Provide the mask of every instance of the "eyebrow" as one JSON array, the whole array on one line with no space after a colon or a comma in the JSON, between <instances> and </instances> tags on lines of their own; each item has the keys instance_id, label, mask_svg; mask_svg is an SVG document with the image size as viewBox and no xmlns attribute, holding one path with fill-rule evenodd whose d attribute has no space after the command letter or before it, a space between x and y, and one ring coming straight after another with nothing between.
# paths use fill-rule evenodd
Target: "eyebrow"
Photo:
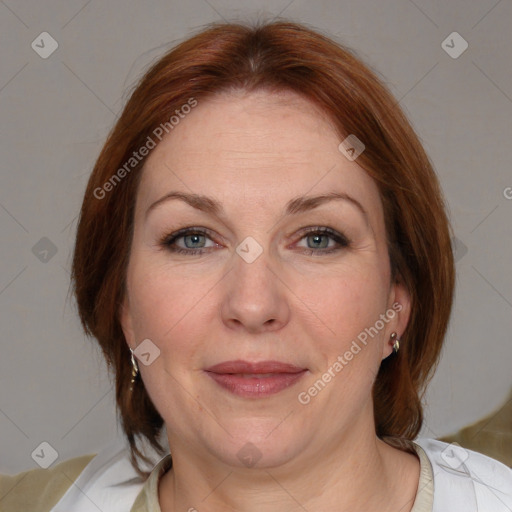
<instances>
[{"instance_id":1,"label":"eyebrow","mask_svg":"<svg viewBox=\"0 0 512 512\"><path fill-rule=\"evenodd\" d=\"M292 215L302 213L316 208L323 204L335 200L339 200L348 201L358 208L365 218L367 224L369 227L369 216L366 210L359 201L345 193L331 192L325 194L314 196L299 196L288 201L285 208L285 215ZM188 193L172 191L168 193L150 205L145 214L146 219L149 213L165 202L172 200L181 200L198 210L220 217L224 214L224 209L221 203L210 197L193 193Z\"/></svg>"}]
</instances>

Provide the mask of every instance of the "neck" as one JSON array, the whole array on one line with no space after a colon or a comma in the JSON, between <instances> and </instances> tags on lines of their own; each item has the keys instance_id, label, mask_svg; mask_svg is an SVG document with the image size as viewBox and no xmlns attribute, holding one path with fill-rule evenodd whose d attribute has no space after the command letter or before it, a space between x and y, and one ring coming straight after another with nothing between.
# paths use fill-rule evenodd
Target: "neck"
<instances>
[{"instance_id":1,"label":"neck","mask_svg":"<svg viewBox=\"0 0 512 512\"><path fill-rule=\"evenodd\" d=\"M377 438L372 428L363 429L353 428L341 441L338 437L310 455L303 455L281 466L261 469L232 467L201 455L195 455L180 445L177 439L169 439L173 457L173 467L162 477L159 487L159 499L162 512L188 511L209 512L224 511L264 512L318 510L344 512L396 511L409 512L414 501L419 477L419 461L416 456L393 448Z\"/></svg>"}]
</instances>

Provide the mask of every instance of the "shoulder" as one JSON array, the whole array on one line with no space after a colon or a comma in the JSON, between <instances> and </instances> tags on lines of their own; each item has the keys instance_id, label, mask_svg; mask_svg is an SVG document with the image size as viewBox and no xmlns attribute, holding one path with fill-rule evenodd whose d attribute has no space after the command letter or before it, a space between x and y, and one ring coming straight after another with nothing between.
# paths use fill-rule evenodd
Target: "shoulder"
<instances>
[{"instance_id":1,"label":"shoulder","mask_svg":"<svg viewBox=\"0 0 512 512\"><path fill-rule=\"evenodd\" d=\"M473 424L469 425L454 433L443 437L439 439L449 443L456 442L465 447L485 454L500 461L506 465L512 467L512 393L508 398L507 402L500 408L498 412L495 411Z\"/></svg>"},{"instance_id":2,"label":"shoulder","mask_svg":"<svg viewBox=\"0 0 512 512\"><path fill-rule=\"evenodd\" d=\"M1 475L0 480L0 512L90 512L92 503L102 510L113 512L125 512L131 509L136 498L143 488L144 481L136 472L130 461L130 451L122 439L114 439L96 454L83 456L67 460L49 469L35 469L12 476ZM152 455L151 450L145 455ZM152 468L151 463L147 468Z\"/></svg>"},{"instance_id":3,"label":"shoulder","mask_svg":"<svg viewBox=\"0 0 512 512\"><path fill-rule=\"evenodd\" d=\"M95 454L89 454L66 460L48 469L37 468L13 475L0 475L0 503L2 512L18 512L22 510L29 510L33 512L48 512L56 504L95 456Z\"/></svg>"},{"instance_id":4,"label":"shoulder","mask_svg":"<svg viewBox=\"0 0 512 512\"><path fill-rule=\"evenodd\" d=\"M141 478L136 471L131 462L130 450L123 439L116 439L109 443L93 457L75 481L69 488L50 512L91 512L91 503L95 504L95 508L110 512L125 512L132 509L136 499L143 489L146 479ZM142 443L143 451L145 455L152 459L152 451L146 449ZM152 461L146 468L142 463L143 469L151 469L154 465Z\"/></svg>"},{"instance_id":5,"label":"shoulder","mask_svg":"<svg viewBox=\"0 0 512 512\"><path fill-rule=\"evenodd\" d=\"M434 512L444 510L463 511L468 512L473 511L490 510L494 512L505 511L510 511L512 506L512 469L498 461L480 453L464 448L456 443L451 444L433 439L421 438L413 441L423 449L431 464L434 481Z\"/></svg>"}]
</instances>

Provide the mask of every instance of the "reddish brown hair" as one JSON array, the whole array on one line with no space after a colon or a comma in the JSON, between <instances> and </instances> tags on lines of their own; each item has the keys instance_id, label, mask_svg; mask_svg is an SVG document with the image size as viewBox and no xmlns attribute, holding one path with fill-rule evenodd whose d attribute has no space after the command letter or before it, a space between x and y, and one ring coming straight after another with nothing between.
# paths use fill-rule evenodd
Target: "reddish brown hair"
<instances>
[{"instance_id":1,"label":"reddish brown hair","mask_svg":"<svg viewBox=\"0 0 512 512\"><path fill-rule=\"evenodd\" d=\"M176 110L193 98L200 102L211 95L235 89L276 91L289 90L298 93L321 108L332 121L339 133L340 141L354 133L366 146L357 161L377 183L383 204L392 276L406 285L412 297L412 311L399 351L382 362L373 390L376 433L379 437L392 436L413 439L418 433L423 421L421 397L438 361L451 310L454 285L454 265L451 244L451 229L445 211L444 201L437 178L418 138L393 97L376 76L349 50L307 26L283 21L252 26L237 24L214 24L175 47L150 68L133 92L99 155L86 190L77 231L72 270L72 280L83 329L98 340L110 369L115 373L117 407L131 450L132 463L140 475L147 476L139 467L137 457L147 460L137 445L137 438L146 440L163 454L158 438L164 423L141 382L136 383L132 394L129 390L131 374L130 353L119 322L119 308L124 296L126 271L129 258L137 190L145 157L110 191L99 198L98 192L146 141L156 127L168 121Z\"/></svg>"}]
</instances>

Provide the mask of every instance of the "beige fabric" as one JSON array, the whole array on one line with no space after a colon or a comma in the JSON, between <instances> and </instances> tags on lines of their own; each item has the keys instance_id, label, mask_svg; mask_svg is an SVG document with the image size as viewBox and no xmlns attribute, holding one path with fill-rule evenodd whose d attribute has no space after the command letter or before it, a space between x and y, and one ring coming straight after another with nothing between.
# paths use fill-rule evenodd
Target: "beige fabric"
<instances>
[{"instance_id":1,"label":"beige fabric","mask_svg":"<svg viewBox=\"0 0 512 512\"><path fill-rule=\"evenodd\" d=\"M172 459L170 454L168 454L155 466L150 475L143 488L137 497L130 512L161 512L158 499L158 488L159 480L172 465Z\"/></svg>"},{"instance_id":2,"label":"beige fabric","mask_svg":"<svg viewBox=\"0 0 512 512\"><path fill-rule=\"evenodd\" d=\"M465 427L455 434L439 438L439 440L449 443L457 443L465 448L482 453L499 461L512 468L512 392L502 407L482 419L471 425Z\"/></svg>"},{"instance_id":3,"label":"beige fabric","mask_svg":"<svg viewBox=\"0 0 512 512\"><path fill-rule=\"evenodd\" d=\"M91 454L69 459L47 469L38 468L26 471L12 476L0 475L0 512L48 512L60 499L95 455Z\"/></svg>"},{"instance_id":4,"label":"beige fabric","mask_svg":"<svg viewBox=\"0 0 512 512\"><path fill-rule=\"evenodd\" d=\"M433 478L433 469L431 463L422 447L414 443L414 448L420 459L420 475L418 488L415 500L411 512L431 512L433 508L434 485Z\"/></svg>"}]
</instances>

